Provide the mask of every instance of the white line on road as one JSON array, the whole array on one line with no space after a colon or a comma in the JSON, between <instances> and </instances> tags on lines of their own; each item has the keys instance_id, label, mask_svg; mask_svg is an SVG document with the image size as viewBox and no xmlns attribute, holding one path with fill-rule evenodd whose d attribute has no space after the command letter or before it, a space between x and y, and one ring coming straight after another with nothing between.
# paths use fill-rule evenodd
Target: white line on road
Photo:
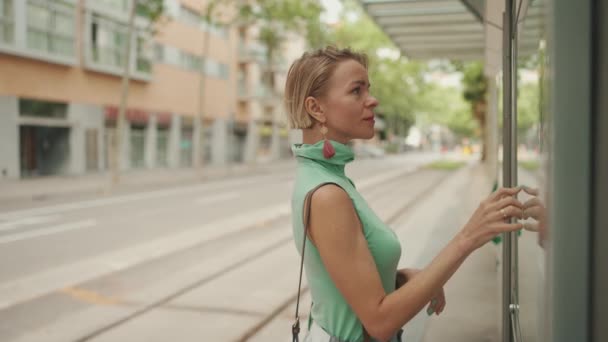
<instances>
[{"instance_id":1,"label":"white line on road","mask_svg":"<svg viewBox=\"0 0 608 342\"><path fill-rule=\"evenodd\" d=\"M164 190L152 191L120 196L115 196L107 198L77 202L30 209L20 210L10 212L0 213L0 220L8 221L33 216L61 213L80 209L84 209L123 203L141 200L165 197L174 195L194 193L202 191L213 191L218 192L215 188L227 185L226 181L221 183L213 183L194 186L185 186ZM231 185L238 185L259 184L261 179L257 178L238 180L232 180Z\"/></svg>"},{"instance_id":2,"label":"white line on road","mask_svg":"<svg viewBox=\"0 0 608 342\"><path fill-rule=\"evenodd\" d=\"M15 220L10 221L0 224L0 231L4 231L15 230L21 226L25 226L38 224L52 222L50 221L55 221L61 216L55 215L51 215L49 216L40 216L20 218Z\"/></svg>"},{"instance_id":3,"label":"white line on road","mask_svg":"<svg viewBox=\"0 0 608 342\"><path fill-rule=\"evenodd\" d=\"M228 192L230 193L220 194L215 196L203 197L199 198L194 201L195 204L200 205L205 205L229 200L239 198L240 194L236 192Z\"/></svg>"},{"instance_id":4,"label":"white line on road","mask_svg":"<svg viewBox=\"0 0 608 342\"><path fill-rule=\"evenodd\" d=\"M141 263L168 255L235 232L257 222L269 221L287 215L291 212L291 206L288 202L254 210L250 212L240 213L232 217L212 222L205 225L186 230L168 237L163 237L121 250L109 252L103 255L50 269L43 272L4 283L0 283L0 310L45 294L66 286L77 284L116 271L129 268ZM414 168L405 170L403 169L386 172L360 181L358 188L362 190L376 185L395 177L412 172ZM290 230L285 230L288 237Z\"/></svg>"},{"instance_id":5,"label":"white line on road","mask_svg":"<svg viewBox=\"0 0 608 342\"><path fill-rule=\"evenodd\" d=\"M48 228L41 230L29 231L0 237L0 245L12 242L33 238L50 235L63 232L92 227L98 223L94 220L83 220L85 221L80 221L52 226Z\"/></svg>"}]
</instances>

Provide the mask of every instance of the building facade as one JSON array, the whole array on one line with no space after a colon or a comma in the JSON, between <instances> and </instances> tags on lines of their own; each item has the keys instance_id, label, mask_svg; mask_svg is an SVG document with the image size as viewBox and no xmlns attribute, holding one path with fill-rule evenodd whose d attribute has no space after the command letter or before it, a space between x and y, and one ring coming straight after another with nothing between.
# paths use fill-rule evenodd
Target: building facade
<instances>
[{"instance_id":1,"label":"building facade","mask_svg":"<svg viewBox=\"0 0 608 342\"><path fill-rule=\"evenodd\" d=\"M269 89L260 82L263 68L273 68L277 79L286 69L286 63L270 66L264 64L262 47L255 43L255 27L209 25L202 22L200 13L206 2L198 0L164 0L165 14L154 26L154 31L149 30L150 23L140 17L136 18L129 61L131 78L126 116L127 123L120 132L116 130L127 31L129 0L0 0L0 177L13 179L47 175L82 174L107 170L116 152L123 170L165 167L192 167L197 155L206 163L217 164L270 160L285 156L286 134L280 98L283 84ZM114 151L113 139L120 133L122 137L121 151ZM201 126L198 114L202 95L204 121ZM204 135L204 144L197 138ZM202 126L204 134L198 134Z\"/></svg>"}]
</instances>

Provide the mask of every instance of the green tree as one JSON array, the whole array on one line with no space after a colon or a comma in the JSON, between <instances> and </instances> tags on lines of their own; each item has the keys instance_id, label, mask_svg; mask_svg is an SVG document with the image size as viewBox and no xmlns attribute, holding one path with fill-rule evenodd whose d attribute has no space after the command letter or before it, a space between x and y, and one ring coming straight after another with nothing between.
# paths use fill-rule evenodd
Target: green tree
<instances>
[{"instance_id":1,"label":"green tree","mask_svg":"<svg viewBox=\"0 0 608 342\"><path fill-rule=\"evenodd\" d=\"M221 7L219 1L211 1L203 10L202 18L202 23L206 24L202 37L202 43L203 49L199 72L199 93L197 117L195 121L195 132L193 144L193 164L195 168L201 168L204 161L203 155L204 155L206 142L204 110L205 105L206 83L207 78L206 75L209 46L209 32L212 27L218 27L227 26L225 22L226 20L223 14L224 8Z\"/></svg>"},{"instance_id":2,"label":"green tree","mask_svg":"<svg viewBox=\"0 0 608 342\"><path fill-rule=\"evenodd\" d=\"M471 116L469 106L463 97L460 89L453 87L444 87L434 84L428 84L422 95L423 106L426 110L421 114L419 114L419 120L428 123L437 123L446 126L459 138L475 138L478 134L476 122Z\"/></svg>"},{"instance_id":3,"label":"green tree","mask_svg":"<svg viewBox=\"0 0 608 342\"><path fill-rule=\"evenodd\" d=\"M325 35L319 19L323 9L318 0L259 0L239 5L238 16L239 20L256 25L259 29L259 33L258 40L265 46L266 61L269 65L273 65L277 54L286 40L289 33L298 33L305 36L309 46L322 44L325 40Z\"/></svg>"},{"instance_id":4,"label":"green tree","mask_svg":"<svg viewBox=\"0 0 608 342\"><path fill-rule=\"evenodd\" d=\"M370 19L355 1L345 1L339 24L334 27L329 36L336 46L343 48L348 47L366 53L369 58L369 73L372 94L378 99L380 104L377 111L386 118L389 130L394 134L405 135L415 120L415 113L423 111L425 103L421 100L425 87L423 79L423 71L427 68L422 63L410 61L400 55L399 50L377 25Z\"/></svg>"},{"instance_id":5,"label":"green tree","mask_svg":"<svg viewBox=\"0 0 608 342\"><path fill-rule=\"evenodd\" d=\"M240 1L212 0L204 11L206 21L212 23L223 22L216 17L220 7L226 12L234 12L229 20L222 23L226 25L231 25L235 23L242 25L254 25L259 30L257 39L264 48L265 55L262 71L262 83L266 91L266 96L276 96L273 91L274 87L274 72L282 51L283 45L291 32L305 36L309 47L316 47L326 42L326 33L319 19L323 9L318 0L262 0ZM277 122L273 121L272 134L273 138L272 149L278 149L280 129ZM201 98L204 92L204 81L201 79Z\"/></svg>"},{"instance_id":6,"label":"green tree","mask_svg":"<svg viewBox=\"0 0 608 342\"><path fill-rule=\"evenodd\" d=\"M520 84L518 91L518 103L517 101L518 113L517 117L518 135L520 136L525 133L537 123L539 123L540 117L539 97L540 91L539 85L536 83L530 83Z\"/></svg>"},{"instance_id":7,"label":"green tree","mask_svg":"<svg viewBox=\"0 0 608 342\"><path fill-rule=\"evenodd\" d=\"M482 161L486 159L487 151L487 136L485 128L487 109L487 101L486 97L487 91L487 81L484 73L483 66L480 62L472 62L462 66L463 74L463 87L464 85L463 95L464 99L470 104L472 116L477 122L479 126L479 130L482 141L482 148L481 159Z\"/></svg>"},{"instance_id":8,"label":"green tree","mask_svg":"<svg viewBox=\"0 0 608 342\"><path fill-rule=\"evenodd\" d=\"M163 13L163 0L132 0L129 12L129 18L127 26L127 34L124 54L125 56L123 67L120 102L116 126L117 127L113 145L112 178L114 186L120 182L121 157L120 159L122 148L122 132L123 128L126 124L125 119L125 114L128 100L130 76L130 68L131 44L135 21L136 16L145 18L149 23L147 30L153 32L153 26L161 17Z\"/></svg>"}]
</instances>

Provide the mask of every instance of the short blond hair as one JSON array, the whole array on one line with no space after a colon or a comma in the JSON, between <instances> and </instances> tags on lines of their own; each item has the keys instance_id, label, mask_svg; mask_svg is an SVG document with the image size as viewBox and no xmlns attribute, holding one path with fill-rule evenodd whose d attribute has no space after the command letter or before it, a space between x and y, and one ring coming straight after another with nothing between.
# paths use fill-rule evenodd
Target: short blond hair
<instances>
[{"instance_id":1,"label":"short blond hair","mask_svg":"<svg viewBox=\"0 0 608 342\"><path fill-rule=\"evenodd\" d=\"M317 98L321 98L327 93L329 81L338 63L347 60L354 60L358 62L367 69L368 65L368 59L366 55L362 53L355 52L347 48L341 49L331 46L321 49L305 53L291 65L286 79L284 101L288 117L288 121L291 128L299 129L310 128L313 124L313 119L307 111L305 107L305 99L310 96Z\"/></svg>"}]
</instances>

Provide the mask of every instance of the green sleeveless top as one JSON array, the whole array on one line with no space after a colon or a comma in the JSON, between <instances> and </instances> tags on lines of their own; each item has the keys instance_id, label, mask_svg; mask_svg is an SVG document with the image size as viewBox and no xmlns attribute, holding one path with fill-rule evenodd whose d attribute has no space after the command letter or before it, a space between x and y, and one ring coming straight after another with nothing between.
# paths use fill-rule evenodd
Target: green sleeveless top
<instances>
[{"instance_id":1,"label":"green sleeveless top","mask_svg":"<svg viewBox=\"0 0 608 342\"><path fill-rule=\"evenodd\" d=\"M362 224L363 232L374 260L384 288L387 294L395 290L396 271L401 254L401 246L395 234L371 209L356 189L353 182L344 174L345 165L354 160L354 154L348 146L331 140L337 154L326 160L323 155L323 140L313 145L299 143L291 147L298 161L296 178L292 200L292 214L294 242L301 256L302 242L304 235L303 213L305 197L310 190L323 183L334 183L344 189L352 200L355 209ZM363 329L359 320L331 279L314 244L307 238L304 265L313 303L311 311L311 318L327 332L343 341L361 341L363 337Z\"/></svg>"}]
</instances>

